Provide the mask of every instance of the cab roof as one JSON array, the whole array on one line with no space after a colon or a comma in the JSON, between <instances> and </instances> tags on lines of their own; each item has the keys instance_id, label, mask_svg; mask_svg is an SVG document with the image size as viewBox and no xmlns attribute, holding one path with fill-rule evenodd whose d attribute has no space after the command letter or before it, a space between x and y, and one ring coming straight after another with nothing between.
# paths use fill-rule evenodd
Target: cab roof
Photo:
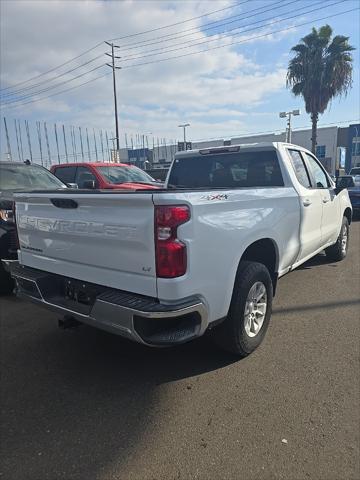
<instances>
[{"instance_id":1,"label":"cab roof","mask_svg":"<svg viewBox=\"0 0 360 480\"><path fill-rule=\"evenodd\" d=\"M225 146L203 147L203 148L184 151L178 152L175 154L176 158L180 158L194 156L202 156L208 154L224 153L228 153L240 151L247 149L252 149L277 148L281 145L284 145L288 147L299 148L302 150L307 150L302 147L293 144L282 142L255 142L253 143L239 144L223 145Z\"/></svg>"}]
</instances>

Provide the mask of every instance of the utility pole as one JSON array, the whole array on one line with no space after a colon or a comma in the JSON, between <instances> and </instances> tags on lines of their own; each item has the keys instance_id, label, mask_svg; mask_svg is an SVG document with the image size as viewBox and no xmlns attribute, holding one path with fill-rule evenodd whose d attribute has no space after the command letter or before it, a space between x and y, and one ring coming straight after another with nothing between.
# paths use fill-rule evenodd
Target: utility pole
<instances>
[{"instance_id":1,"label":"utility pole","mask_svg":"<svg viewBox=\"0 0 360 480\"><path fill-rule=\"evenodd\" d=\"M300 110L296 109L298 110L295 110L287 112L280 112L279 115L280 118L287 118L286 141L287 143L291 143L291 118L293 115L297 116L301 114Z\"/></svg>"},{"instance_id":2,"label":"utility pole","mask_svg":"<svg viewBox=\"0 0 360 480\"><path fill-rule=\"evenodd\" d=\"M115 122L116 156L116 161L119 161L120 155L120 147L119 136L118 119L117 101L116 88L116 73L115 75L116 70L122 68L115 65L115 58L117 59L122 58L114 55L114 48L120 48L120 47L106 41L104 42L111 47L111 54L107 53L106 55L111 57L112 63L107 65L112 68L113 80L113 88L114 102Z\"/></svg>"},{"instance_id":3,"label":"utility pole","mask_svg":"<svg viewBox=\"0 0 360 480\"><path fill-rule=\"evenodd\" d=\"M178 125L178 127L183 128L184 147L184 151L186 151L186 127L191 126L189 125L191 124L188 123L184 124Z\"/></svg>"}]
</instances>

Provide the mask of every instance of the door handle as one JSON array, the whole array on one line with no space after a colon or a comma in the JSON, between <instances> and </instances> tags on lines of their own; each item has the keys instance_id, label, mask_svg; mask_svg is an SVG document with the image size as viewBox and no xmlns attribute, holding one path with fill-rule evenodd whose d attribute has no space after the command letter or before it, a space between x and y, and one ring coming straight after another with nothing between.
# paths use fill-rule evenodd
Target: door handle
<instances>
[{"instance_id":1,"label":"door handle","mask_svg":"<svg viewBox=\"0 0 360 480\"><path fill-rule=\"evenodd\" d=\"M328 198L324 198L322 199L323 203L328 203L329 201L329 199Z\"/></svg>"},{"instance_id":2,"label":"door handle","mask_svg":"<svg viewBox=\"0 0 360 480\"><path fill-rule=\"evenodd\" d=\"M313 203L308 199L304 199L303 201L303 205L305 206L309 206Z\"/></svg>"},{"instance_id":3,"label":"door handle","mask_svg":"<svg viewBox=\"0 0 360 480\"><path fill-rule=\"evenodd\" d=\"M74 209L78 207L78 203L72 199L65 199L55 198L51 198L50 200L53 205L59 208Z\"/></svg>"}]
</instances>

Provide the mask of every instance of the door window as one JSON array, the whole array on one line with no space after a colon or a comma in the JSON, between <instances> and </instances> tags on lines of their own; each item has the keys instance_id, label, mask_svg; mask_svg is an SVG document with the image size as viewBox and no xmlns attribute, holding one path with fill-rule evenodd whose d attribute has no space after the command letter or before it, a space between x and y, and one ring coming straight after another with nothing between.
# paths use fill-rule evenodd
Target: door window
<instances>
[{"instance_id":1,"label":"door window","mask_svg":"<svg viewBox=\"0 0 360 480\"><path fill-rule=\"evenodd\" d=\"M85 188L84 184L88 181L94 181L95 183L95 187L96 189L98 183L96 178L94 174L91 172L89 168L81 166L77 168L75 183L77 183L79 189L84 188Z\"/></svg>"},{"instance_id":2,"label":"door window","mask_svg":"<svg viewBox=\"0 0 360 480\"><path fill-rule=\"evenodd\" d=\"M307 188L311 188L311 184L309 176L306 167L299 151L295 150L288 150L290 155L292 165L295 173L298 180L301 185Z\"/></svg>"},{"instance_id":3,"label":"door window","mask_svg":"<svg viewBox=\"0 0 360 480\"><path fill-rule=\"evenodd\" d=\"M320 165L315 158L306 153L304 153L314 180L315 185L313 186L316 188L320 188L325 189L329 187L329 182L326 174L323 169Z\"/></svg>"},{"instance_id":4,"label":"door window","mask_svg":"<svg viewBox=\"0 0 360 480\"><path fill-rule=\"evenodd\" d=\"M68 167L62 167L56 168L54 172L55 176L65 183L74 183L76 168L75 166L70 166Z\"/></svg>"}]
</instances>

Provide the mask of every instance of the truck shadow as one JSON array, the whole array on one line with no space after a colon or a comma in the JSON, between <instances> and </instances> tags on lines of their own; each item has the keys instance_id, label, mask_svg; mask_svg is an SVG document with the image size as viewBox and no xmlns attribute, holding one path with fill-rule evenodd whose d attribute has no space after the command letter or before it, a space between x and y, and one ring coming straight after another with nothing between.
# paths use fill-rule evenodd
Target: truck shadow
<instances>
[{"instance_id":1,"label":"truck shadow","mask_svg":"<svg viewBox=\"0 0 360 480\"><path fill-rule=\"evenodd\" d=\"M310 269L317 266L327 265L329 267L334 268L338 266L337 263L331 263L324 253L321 253L312 258L302 265L296 268L296 270L303 270Z\"/></svg>"},{"instance_id":2,"label":"truck shadow","mask_svg":"<svg viewBox=\"0 0 360 480\"><path fill-rule=\"evenodd\" d=\"M237 360L214 347L206 338L176 348L157 350L144 347L103 332L84 326L77 331L60 332L54 328L54 324L50 321L41 331L29 332L21 339L12 339L12 346L2 353L4 364L2 379L2 436L5 440L1 448L3 478L38 480L53 471L53 479L83 479L98 478L99 473L114 463L121 466L137 451L146 437L147 426L156 424L157 416L162 414L162 399L169 382L186 379L181 385L185 392L191 388L195 376L223 368Z\"/></svg>"}]
</instances>

